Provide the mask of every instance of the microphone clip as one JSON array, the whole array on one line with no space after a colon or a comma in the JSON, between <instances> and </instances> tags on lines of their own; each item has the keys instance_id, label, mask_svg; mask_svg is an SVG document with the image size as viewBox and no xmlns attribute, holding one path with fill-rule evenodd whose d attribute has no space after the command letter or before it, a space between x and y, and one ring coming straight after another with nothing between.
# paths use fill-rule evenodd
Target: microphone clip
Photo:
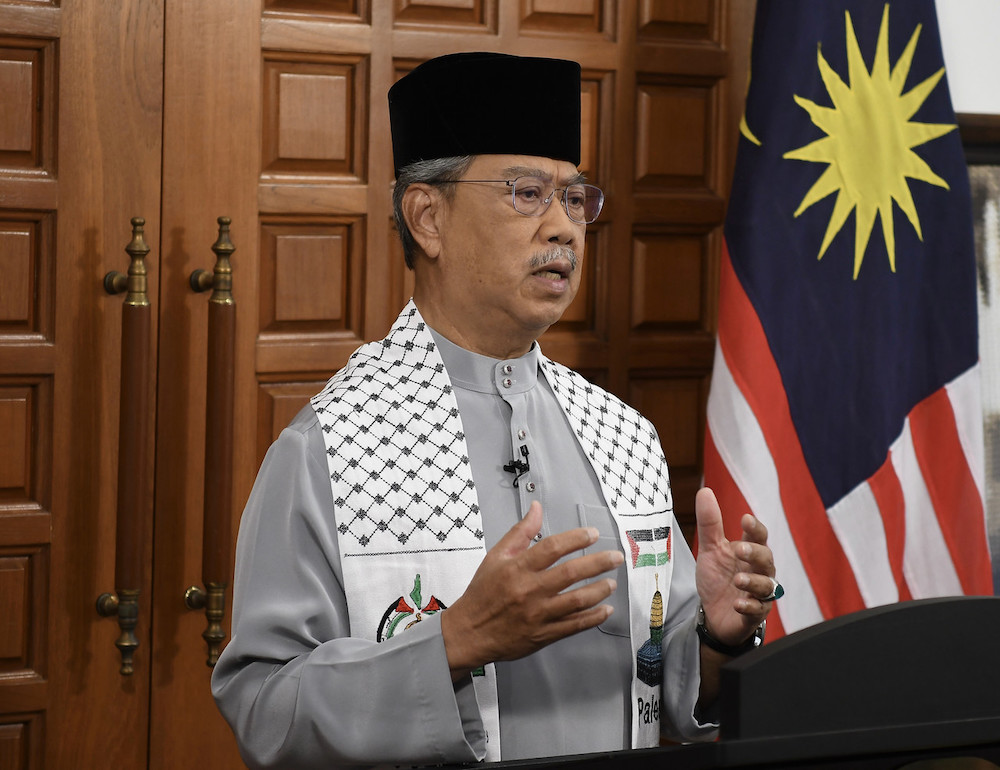
<instances>
[{"instance_id":1,"label":"microphone clip","mask_svg":"<svg viewBox=\"0 0 1000 770\"><path fill-rule=\"evenodd\" d=\"M526 445L520 446L520 452L524 459L523 461L515 457L510 463L503 465L502 469L515 475L513 486L517 487L519 484L519 478L530 470L530 465L528 461L528 449Z\"/></svg>"}]
</instances>

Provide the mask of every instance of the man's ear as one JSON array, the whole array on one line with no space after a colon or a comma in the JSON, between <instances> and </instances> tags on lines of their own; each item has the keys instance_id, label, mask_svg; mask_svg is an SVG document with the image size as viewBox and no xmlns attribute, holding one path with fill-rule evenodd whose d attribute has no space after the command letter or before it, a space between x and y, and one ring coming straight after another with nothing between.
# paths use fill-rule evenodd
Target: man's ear
<instances>
[{"instance_id":1,"label":"man's ear","mask_svg":"<svg viewBox=\"0 0 1000 770\"><path fill-rule=\"evenodd\" d=\"M439 219L444 203L439 190L433 186L421 183L414 183L407 187L403 195L402 206L402 213L412 236L427 257L436 258L440 252L441 238L439 228Z\"/></svg>"}]
</instances>

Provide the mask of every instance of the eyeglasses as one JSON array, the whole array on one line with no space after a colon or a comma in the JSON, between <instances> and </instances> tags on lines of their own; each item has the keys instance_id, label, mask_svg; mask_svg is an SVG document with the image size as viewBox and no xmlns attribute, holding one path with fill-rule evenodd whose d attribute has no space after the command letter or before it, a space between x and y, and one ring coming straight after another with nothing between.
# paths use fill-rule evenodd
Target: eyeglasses
<instances>
[{"instance_id":1,"label":"eyeglasses","mask_svg":"<svg viewBox=\"0 0 1000 770\"><path fill-rule=\"evenodd\" d=\"M535 217L543 215L557 193L562 193L561 200L568 217L576 223L589 224L597 219L603 207L604 194L601 189L593 185L580 183L570 185L564 188L549 188L550 182L535 176L524 176L509 180L473 180L467 179L453 180L453 183L503 183L511 188L513 208L520 214Z\"/></svg>"}]
</instances>

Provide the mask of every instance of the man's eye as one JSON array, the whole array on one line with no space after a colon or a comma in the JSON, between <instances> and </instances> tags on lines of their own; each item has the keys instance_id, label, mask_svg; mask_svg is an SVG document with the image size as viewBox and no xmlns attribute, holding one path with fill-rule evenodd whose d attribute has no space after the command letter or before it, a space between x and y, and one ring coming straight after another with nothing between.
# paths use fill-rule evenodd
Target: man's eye
<instances>
[{"instance_id":1,"label":"man's eye","mask_svg":"<svg viewBox=\"0 0 1000 770\"><path fill-rule=\"evenodd\" d=\"M535 200L541 196L541 188L531 186L527 187L519 186L517 190L517 196L525 200Z\"/></svg>"}]
</instances>

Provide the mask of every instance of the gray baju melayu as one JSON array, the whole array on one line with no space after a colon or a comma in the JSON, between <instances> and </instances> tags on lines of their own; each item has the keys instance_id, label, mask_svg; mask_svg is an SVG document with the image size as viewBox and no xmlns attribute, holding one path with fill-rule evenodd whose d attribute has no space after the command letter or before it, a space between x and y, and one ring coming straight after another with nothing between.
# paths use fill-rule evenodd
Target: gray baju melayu
<instances>
[{"instance_id":1,"label":"gray baju melayu","mask_svg":"<svg viewBox=\"0 0 1000 770\"><path fill-rule=\"evenodd\" d=\"M326 767L355 764L419 764L478 761L485 755L486 736L470 678L452 685L440 631L440 615L430 615L407 631L379 643L351 637L324 435L312 405L306 407L284 431L266 456L241 522L234 593L233 635L213 674L213 691L250 767ZM458 402L488 550L523 516L533 499L543 504L543 536L579 526L595 526L602 536L594 548L620 548L617 530L592 467L540 369L537 346L522 358L501 361L473 354L433 334ZM622 749L630 745L632 649L629 637L626 569L619 569L617 593L608 600L617 610L604 625L560 641L520 660L495 664L503 760ZM664 735L678 741L712 737L714 725L701 725L693 715L699 687L699 650L693 622L697 603L693 558L673 519L673 576L664 604L661 728ZM529 467L518 475L502 469L517 457Z\"/></svg>"}]
</instances>

